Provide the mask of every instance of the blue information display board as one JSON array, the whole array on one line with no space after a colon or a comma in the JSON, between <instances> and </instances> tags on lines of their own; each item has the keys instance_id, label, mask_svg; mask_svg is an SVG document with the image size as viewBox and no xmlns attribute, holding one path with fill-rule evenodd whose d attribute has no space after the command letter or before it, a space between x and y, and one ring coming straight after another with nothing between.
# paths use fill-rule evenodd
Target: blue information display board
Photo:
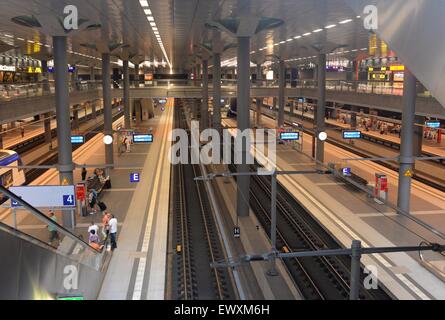
<instances>
[{"instance_id":1,"label":"blue information display board","mask_svg":"<svg viewBox=\"0 0 445 320\"><path fill-rule=\"evenodd\" d=\"M431 128L440 128L441 126L441 122L439 121L427 121L426 123L425 121L425 126Z\"/></svg>"},{"instance_id":2,"label":"blue information display board","mask_svg":"<svg viewBox=\"0 0 445 320\"><path fill-rule=\"evenodd\" d=\"M343 139L360 139L362 138L362 134L361 131L343 131Z\"/></svg>"},{"instance_id":3,"label":"blue information display board","mask_svg":"<svg viewBox=\"0 0 445 320\"><path fill-rule=\"evenodd\" d=\"M298 141L300 138L300 132L281 132L280 135L280 140L287 141Z\"/></svg>"},{"instance_id":4,"label":"blue information display board","mask_svg":"<svg viewBox=\"0 0 445 320\"><path fill-rule=\"evenodd\" d=\"M134 134L133 137L133 142L136 143L152 143L153 141L153 134Z\"/></svg>"},{"instance_id":5,"label":"blue information display board","mask_svg":"<svg viewBox=\"0 0 445 320\"><path fill-rule=\"evenodd\" d=\"M84 136L71 136L71 143L74 144L83 144L85 143L85 139Z\"/></svg>"}]
</instances>

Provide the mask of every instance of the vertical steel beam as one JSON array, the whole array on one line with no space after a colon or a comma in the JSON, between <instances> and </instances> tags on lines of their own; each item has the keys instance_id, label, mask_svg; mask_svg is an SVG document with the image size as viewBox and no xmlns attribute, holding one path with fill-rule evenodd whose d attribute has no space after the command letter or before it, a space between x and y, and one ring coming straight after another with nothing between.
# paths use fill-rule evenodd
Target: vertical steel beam
<instances>
[{"instance_id":1,"label":"vertical steel beam","mask_svg":"<svg viewBox=\"0 0 445 320\"><path fill-rule=\"evenodd\" d=\"M238 81L237 82L237 121L238 129L242 131L250 129L250 37L238 37L237 70ZM250 176L237 176L237 210L238 216L243 217L249 216ZM250 149L250 145L245 141L243 141L241 150L243 159L242 164L237 164L237 171L240 173L249 171L249 164L247 164L247 153Z\"/></svg>"},{"instance_id":2,"label":"vertical steel beam","mask_svg":"<svg viewBox=\"0 0 445 320\"><path fill-rule=\"evenodd\" d=\"M53 39L54 52L55 82L56 113L57 123L58 157L59 180L62 185L71 185L74 183L73 178L73 173L74 167L72 157L71 131L68 80L67 41L66 36L54 36ZM74 216L74 212L70 211L63 211L63 225L69 229L73 229L75 225Z\"/></svg>"},{"instance_id":3,"label":"vertical steel beam","mask_svg":"<svg viewBox=\"0 0 445 320\"><path fill-rule=\"evenodd\" d=\"M213 128L217 130L222 137L221 120L221 57L220 53L213 53Z\"/></svg>"},{"instance_id":4,"label":"vertical steel beam","mask_svg":"<svg viewBox=\"0 0 445 320\"><path fill-rule=\"evenodd\" d=\"M256 127L259 128L261 127L261 115L262 117L261 111L263 99L258 97L256 99ZM256 69L257 67L256 75L257 73L257 86L261 86L262 82L262 69L261 64L257 64Z\"/></svg>"},{"instance_id":5,"label":"vertical steel beam","mask_svg":"<svg viewBox=\"0 0 445 320\"><path fill-rule=\"evenodd\" d=\"M129 70L129 61L124 59L123 64L123 77L124 77L123 81L124 111L124 124L126 129L130 129L131 127L131 116L130 95L130 91Z\"/></svg>"},{"instance_id":6,"label":"vertical steel beam","mask_svg":"<svg viewBox=\"0 0 445 320\"><path fill-rule=\"evenodd\" d=\"M414 148L413 144L414 140L416 96L416 79L410 71L406 69L405 72L403 98L403 106L401 134L401 143L399 164L398 198L397 200L398 208L405 213L409 213L410 209L410 204L411 184L412 178L407 173L408 171L413 172L414 162Z\"/></svg>"},{"instance_id":7,"label":"vertical steel beam","mask_svg":"<svg viewBox=\"0 0 445 320\"><path fill-rule=\"evenodd\" d=\"M352 253L351 258L351 269L350 292L350 300L358 300L359 298L360 279L361 265L361 241L357 240L353 240L351 248Z\"/></svg>"},{"instance_id":8,"label":"vertical steel beam","mask_svg":"<svg viewBox=\"0 0 445 320\"><path fill-rule=\"evenodd\" d=\"M201 106L200 123L200 129L201 131L207 129L209 126L209 121L208 100L208 60L204 59L202 62L203 75L202 82L202 102Z\"/></svg>"},{"instance_id":9,"label":"vertical steel beam","mask_svg":"<svg viewBox=\"0 0 445 320\"><path fill-rule=\"evenodd\" d=\"M316 160L320 162L324 162L324 141L321 141L318 137L318 133L325 131L325 125L326 91L326 54L318 54L318 70L317 74L318 78L318 95L317 99L316 122L316 133L317 137L316 152Z\"/></svg>"},{"instance_id":10,"label":"vertical steel beam","mask_svg":"<svg viewBox=\"0 0 445 320\"><path fill-rule=\"evenodd\" d=\"M110 53L102 53L102 70L103 92L103 98L104 120L104 135L109 135L113 136L112 123L112 116L111 93L111 89L110 58ZM111 167L114 165L113 150L113 144L108 144L110 145L105 145L105 163Z\"/></svg>"},{"instance_id":11,"label":"vertical steel beam","mask_svg":"<svg viewBox=\"0 0 445 320\"><path fill-rule=\"evenodd\" d=\"M277 127L280 128L284 126L284 120L285 94L285 63L282 59L279 62L279 80L278 101L278 114Z\"/></svg>"}]
</instances>

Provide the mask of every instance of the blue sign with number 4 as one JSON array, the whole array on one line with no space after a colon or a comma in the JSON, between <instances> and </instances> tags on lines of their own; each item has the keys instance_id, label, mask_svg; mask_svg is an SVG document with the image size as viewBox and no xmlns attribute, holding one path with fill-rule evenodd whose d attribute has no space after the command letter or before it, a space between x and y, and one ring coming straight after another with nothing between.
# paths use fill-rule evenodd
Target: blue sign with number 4
<instances>
[{"instance_id":1,"label":"blue sign with number 4","mask_svg":"<svg viewBox=\"0 0 445 320\"><path fill-rule=\"evenodd\" d=\"M63 205L66 206L75 206L75 200L74 195L63 195Z\"/></svg>"}]
</instances>

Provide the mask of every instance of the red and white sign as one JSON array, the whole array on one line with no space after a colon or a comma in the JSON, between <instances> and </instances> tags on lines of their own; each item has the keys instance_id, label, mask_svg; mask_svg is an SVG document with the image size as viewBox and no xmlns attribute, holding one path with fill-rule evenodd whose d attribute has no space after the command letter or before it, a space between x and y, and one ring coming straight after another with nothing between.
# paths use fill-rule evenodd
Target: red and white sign
<instances>
[{"instance_id":1,"label":"red and white sign","mask_svg":"<svg viewBox=\"0 0 445 320\"><path fill-rule=\"evenodd\" d=\"M382 200L387 200L388 189L388 185L387 176L383 174L375 174L375 189L374 196L377 198L384 199Z\"/></svg>"},{"instance_id":2,"label":"red and white sign","mask_svg":"<svg viewBox=\"0 0 445 320\"><path fill-rule=\"evenodd\" d=\"M79 201L84 201L86 197L86 188L85 184L77 184L76 187L76 199Z\"/></svg>"}]
</instances>

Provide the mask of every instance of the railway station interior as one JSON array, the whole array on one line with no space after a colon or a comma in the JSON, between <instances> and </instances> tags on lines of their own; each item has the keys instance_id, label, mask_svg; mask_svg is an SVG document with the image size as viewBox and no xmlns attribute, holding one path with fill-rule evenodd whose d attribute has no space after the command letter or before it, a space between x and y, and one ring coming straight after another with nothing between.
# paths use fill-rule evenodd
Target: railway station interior
<instances>
[{"instance_id":1,"label":"railway station interior","mask_svg":"<svg viewBox=\"0 0 445 320\"><path fill-rule=\"evenodd\" d=\"M311 300L445 300L445 61L444 57L445 3L441 1L397 0L27 0L0 0L0 300L223 300L236 301Z\"/></svg>"}]
</instances>

